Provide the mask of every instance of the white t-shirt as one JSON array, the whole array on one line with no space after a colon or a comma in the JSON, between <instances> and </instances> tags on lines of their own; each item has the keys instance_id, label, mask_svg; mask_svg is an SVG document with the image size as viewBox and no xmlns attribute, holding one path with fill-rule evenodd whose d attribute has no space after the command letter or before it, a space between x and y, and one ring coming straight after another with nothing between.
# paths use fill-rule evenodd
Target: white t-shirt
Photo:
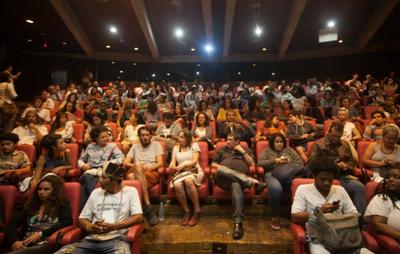
<instances>
[{"instance_id":1,"label":"white t-shirt","mask_svg":"<svg viewBox=\"0 0 400 254\"><path fill-rule=\"evenodd\" d=\"M141 202L136 188L129 186L124 186L120 192L113 194L106 193L106 191L100 188L95 189L91 194L82 211L78 219L87 219L93 223L103 220L108 223L113 223L120 222L131 216L138 214L142 214ZM123 228L123 229L112 231L105 234L92 234L86 237L88 239L93 239L106 240L115 238L122 235L125 235L129 228Z\"/></svg>"},{"instance_id":2,"label":"white t-shirt","mask_svg":"<svg viewBox=\"0 0 400 254\"><path fill-rule=\"evenodd\" d=\"M19 139L20 139L18 143L19 145L24 144L28 144L33 145L36 140L37 142L37 138L34 132L27 126L18 126L12 130L12 133L14 133L18 135ZM47 135L48 133L46 126L42 125L35 125L36 127L42 135L43 136Z\"/></svg>"},{"instance_id":3,"label":"white t-shirt","mask_svg":"<svg viewBox=\"0 0 400 254\"><path fill-rule=\"evenodd\" d=\"M55 105L54 101L50 98L49 98L43 103L42 107L47 108L45 109L50 109L50 110L54 109Z\"/></svg>"},{"instance_id":4,"label":"white t-shirt","mask_svg":"<svg viewBox=\"0 0 400 254\"><path fill-rule=\"evenodd\" d=\"M351 141L352 139L352 137L353 129L356 128L354 124L352 122L346 121L345 125L344 126L343 133L341 137L342 141L343 140Z\"/></svg>"},{"instance_id":5,"label":"white t-shirt","mask_svg":"<svg viewBox=\"0 0 400 254\"><path fill-rule=\"evenodd\" d=\"M387 219L387 225L388 225L397 230L400 230L400 209L395 208L390 198L387 198L387 200L384 200L382 195L375 195L368 205L364 216L368 221L368 217L373 215L377 215L388 218ZM400 208L400 200L396 201L395 202L396 206Z\"/></svg>"},{"instance_id":6,"label":"white t-shirt","mask_svg":"<svg viewBox=\"0 0 400 254\"><path fill-rule=\"evenodd\" d=\"M319 207L323 204L327 202L332 203L335 201L340 200L339 207L334 213L357 213L357 210L349 196L343 187L338 185L332 185L329 193L327 197L324 197L315 187L314 183L307 184L301 185L297 188L294 198L291 210L291 213L297 213L306 211L310 212L317 207Z\"/></svg>"},{"instance_id":7,"label":"white t-shirt","mask_svg":"<svg viewBox=\"0 0 400 254\"><path fill-rule=\"evenodd\" d=\"M138 132L137 132L140 127L145 126L141 124L140 124L136 126L130 124L126 126L125 131L125 140L132 142L135 142L139 140Z\"/></svg>"},{"instance_id":8,"label":"white t-shirt","mask_svg":"<svg viewBox=\"0 0 400 254\"><path fill-rule=\"evenodd\" d=\"M157 156L162 155L164 154L163 149L160 143L156 141L152 141L148 147L143 147L141 143L137 143L133 144L130 150L127 155L127 158L132 158L134 163L151 164L156 164L157 162Z\"/></svg>"}]
</instances>

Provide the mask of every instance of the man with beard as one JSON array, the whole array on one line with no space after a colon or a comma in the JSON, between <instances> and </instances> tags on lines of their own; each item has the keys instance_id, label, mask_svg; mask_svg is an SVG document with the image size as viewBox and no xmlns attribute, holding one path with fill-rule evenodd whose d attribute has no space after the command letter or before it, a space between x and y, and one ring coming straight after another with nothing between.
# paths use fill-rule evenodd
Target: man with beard
<instances>
[{"instance_id":1,"label":"man with beard","mask_svg":"<svg viewBox=\"0 0 400 254\"><path fill-rule=\"evenodd\" d=\"M41 123L37 114L35 110L29 110L26 114L24 119L23 120L23 125L17 127L12 130L12 134L13 133L17 134L20 140L19 141L18 145L25 144L33 145L35 144L39 144L43 136L47 135L48 131L45 125L41 124Z\"/></svg>"},{"instance_id":2,"label":"man with beard","mask_svg":"<svg viewBox=\"0 0 400 254\"><path fill-rule=\"evenodd\" d=\"M156 141L151 141L151 133L149 128L145 126L138 128L138 132L140 143L133 144L126 157L122 165L128 169L127 179L136 179L140 181L142 186L143 192L144 205L143 209L147 220L150 226L155 226L158 222L158 218L153 211L150 202L148 189L155 185L159 182L158 170L163 164L163 150L161 144Z\"/></svg>"}]
</instances>

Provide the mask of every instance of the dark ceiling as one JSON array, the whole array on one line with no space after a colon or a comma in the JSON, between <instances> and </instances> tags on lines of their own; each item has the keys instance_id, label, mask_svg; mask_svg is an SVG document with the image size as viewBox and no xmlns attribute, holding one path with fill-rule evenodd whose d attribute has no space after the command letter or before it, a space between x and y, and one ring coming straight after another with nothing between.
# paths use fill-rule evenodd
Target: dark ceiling
<instances>
[{"instance_id":1,"label":"dark ceiling","mask_svg":"<svg viewBox=\"0 0 400 254\"><path fill-rule=\"evenodd\" d=\"M23 51L32 54L58 54L73 58L82 58L115 61L124 61L158 63L191 63L213 61L230 62L271 61L315 58L328 56L357 54L375 51L396 50L400 49L400 6L397 0L264 0L34 0L3 0L0 4L1 10L0 25L1 39ZM338 37L343 43L338 42L318 43L318 30L326 27L326 22L334 18L338 31ZM209 56L202 49L207 42L212 42L216 51ZM183 38L177 39L174 35L174 29L178 26L182 27L186 32ZM260 37L255 36L253 30L257 23L264 31ZM112 34L108 31L111 24L118 28L118 34ZM34 20L33 24L26 23L26 19Z\"/></svg>"}]
</instances>

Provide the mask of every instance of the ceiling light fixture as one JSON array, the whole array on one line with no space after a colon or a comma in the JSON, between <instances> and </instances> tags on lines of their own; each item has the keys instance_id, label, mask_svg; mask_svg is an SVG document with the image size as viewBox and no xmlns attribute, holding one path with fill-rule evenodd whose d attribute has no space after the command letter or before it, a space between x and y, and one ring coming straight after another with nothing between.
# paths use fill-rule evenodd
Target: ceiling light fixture
<instances>
[{"instance_id":1,"label":"ceiling light fixture","mask_svg":"<svg viewBox=\"0 0 400 254\"><path fill-rule=\"evenodd\" d=\"M192 53L193 52L197 50L195 48L191 48Z\"/></svg>"},{"instance_id":2,"label":"ceiling light fixture","mask_svg":"<svg viewBox=\"0 0 400 254\"><path fill-rule=\"evenodd\" d=\"M198 71L197 70L196 75L200 75L200 72Z\"/></svg>"},{"instance_id":3,"label":"ceiling light fixture","mask_svg":"<svg viewBox=\"0 0 400 254\"><path fill-rule=\"evenodd\" d=\"M140 48L136 47L135 46L134 51L139 51L139 49Z\"/></svg>"},{"instance_id":4,"label":"ceiling light fixture","mask_svg":"<svg viewBox=\"0 0 400 254\"><path fill-rule=\"evenodd\" d=\"M29 42L32 42L32 39L29 38L28 37L27 42L31 43Z\"/></svg>"},{"instance_id":5,"label":"ceiling light fixture","mask_svg":"<svg viewBox=\"0 0 400 254\"><path fill-rule=\"evenodd\" d=\"M207 53L210 53L214 51L214 47L210 44L206 44L204 48Z\"/></svg>"},{"instance_id":6,"label":"ceiling light fixture","mask_svg":"<svg viewBox=\"0 0 400 254\"><path fill-rule=\"evenodd\" d=\"M273 72L271 74L272 76L276 76L274 75L277 73Z\"/></svg>"},{"instance_id":7,"label":"ceiling light fixture","mask_svg":"<svg viewBox=\"0 0 400 254\"><path fill-rule=\"evenodd\" d=\"M343 43L343 40L339 40L338 43Z\"/></svg>"},{"instance_id":8,"label":"ceiling light fixture","mask_svg":"<svg viewBox=\"0 0 400 254\"><path fill-rule=\"evenodd\" d=\"M30 24L33 24L34 22L34 21L30 19L26 19L26 22Z\"/></svg>"},{"instance_id":9,"label":"ceiling light fixture","mask_svg":"<svg viewBox=\"0 0 400 254\"><path fill-rule=\"evenodd\" d=\"M110 47L111 49L111 45L106 45L105 47L109 49Z\"/></svg>"},{"instance_id":10,"label":"ceiling light fixture","mask_svg":"<svg viewBox=\"0 0 400 254\"><path fill-rule=\"evenodd\" d=\"M241 72L237 72L238 75L241 75Z\"/></svg>"},{"instance_id":11,"label":"ceiling light fixture","mask_svg":"<svg viewBox=\"0 0 400 254\"><path fill-rule=\"evenodd\" d=\"M114 26L110 26L109 29L110 32L114 34L118 33L118 29Z\"/></svg>"},{"instance_id":12,"label":"ceiling light fixture","mask_svg":"<svg viewBox=\"0 0 400 254\"><path fill-rule=\"evenodd\" d=\"M65 42L62 42L62 45L65 45L63 46L67 45L67 42L63 41Z\"/></svg>"},{"instance_id":13,"label":"ceiling light fixture","mask_svg":"<svg viewBox=\"0 0 400 254\"><path fill-rule=\"evenodd\" d=\"M112 61L111 64L115 64L115 61Z\"/></svg>"},{"instance_id":14,"label":"ceiling light fixture","mask_svg":"<svg viewBox=\"0 0 400 254\"><path fill-rule=\"evenodd\" d=\"M254 63L251 65L254 67L256 67L256 64Z\"/></svg>"},{"instance_id":15,"label":"ceiling light fixture","mask_svg":"<svg viewBox=\"0 0 400 254\"><path fill-rule=\"evenodd\" d=\"M329 20L327 23L327 27L330 28L336 27L335 26L336 24L334 20Z\"/></svg>"},{"instance_id":16,"label":"ceiling light fixture","mask_svg":"<svg viewBox=\"0 0 400 254\"><path fill-rule=\"evenodd\" d=\"M202 65L198 64L197 63L197 67L200 67Z\"/></svg>"},{"instance_id":17,"label":"ceiling light fixture","mask_svg":"<svg viewBox=\"0 0 400 254\"><path fill-rule=\"evenodd\" d=\"M255 35L259 37L261 37L262 33L263 32L261 27L257 25L256 26L254 30Z\"/></svg>"},{"instance_id":18,"label":"ceiling light fixture","mask_svg":"<svg viewBox=\"0 0 400 254\"><path fill-rule=\"evenodd\" d=\"M174 32L175 36L179 39L183 37L184 33L183 29L179 27L177 28L176 28Z\"/></svg>"},{"instance_id":19,"label":"ceiling light fixture","mask_svg":"<svg viewBox=\"0 0 400 254\"><path fill-rule=\"evenodd\" d=\"M136 64L138 63L133 63L134 66L138 65Z\"/></svg>"},{"instance_id":20,"label":"ceiling light fixture","mask_svg":"<svg viewBox=\"0 0 400 254\"><path fill-rule=\"evenodd\" d=\"M267 48L262 48L262 51L267 51Z\"/></svg>"},{"instance_id":21,"label":"ceiling light fixture","mask_svg":"<svg viewBox=\"0 0 400 254\"><path fill-rule=\"evenodd\" d=\"M152 77L156 77L156 73L155 75L153 72Z\"/></svg>"},{"instance_id":22,"label":"ceiling light fixture","mask_svg":"<svg viewBox=\"0 0 400 254\"><path fill-rule=\"evenodd\" d=\"M124 73L123 70L120 70L120 73Z\"/></svg>"},{"instance_id":23,"label":"ceiling light fixture","mask_svg":"<svg viewBox=\"0 0 400 254\"><path fill-rule=\"evenodd\" d=\"M170 76L170 73L166 73L166 76Z\"/></svg>"}]
</instances>

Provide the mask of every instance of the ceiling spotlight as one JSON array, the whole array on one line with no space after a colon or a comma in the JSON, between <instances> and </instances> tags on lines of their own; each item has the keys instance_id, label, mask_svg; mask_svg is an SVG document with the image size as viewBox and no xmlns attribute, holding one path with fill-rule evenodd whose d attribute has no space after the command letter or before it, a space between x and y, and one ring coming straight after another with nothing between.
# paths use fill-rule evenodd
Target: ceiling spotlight
<instances>
[{"instance_id":1,"label":"ceiling spotlight","mask_svg":"<svg viewBox=\"0 0 400 254\"><path fill-rule=\"evenodd\" d=\"M200 67L202 65L198 64L197 63L197 67Z\"/></svg>"},{"instance_id":2,"label":"ceiling spotlight","mask_svg":"<svg viewBox=\"0 0 400 254\"><path fill-rule=\"evenodd\" d=\"M170 73L166 73L166 76L170 76Z\"/></svg>"},{"instance_id":3,"label":"ceiling spotlight","mask_svg":"<svg viewBox=\"0 0 400 254\"><path fill-rule=\"evenodd\" d=\"M65 42L62 42L62 45L65 45L63 46L67 45L67 42L63 41Z\"/></svg>"},{"instance_id":4,"label":"ceiling spotlight","mask_svg":"<svg viewBox=\"0 0 400 254\"><path fill-rule=\"evenodd\" d=\"M254 67L257 65L255 63L251 65Z\"/></svg>"},{"instance_id":5,"label":"ceiling spotlight","mask_svg":"<svg viewBox=\"0 0 400 254\"><path fill-rule=\"evenodd\" d=\"M111 45L106 45L105 47L109 49L110 47L111 49Z\"/></svg>"},{"instance_id":6,"label":"ceiling spotlight","mask_svg":"<svg viewBox=\"0 0 400 254\"><path fill-rule=\"evenodd\" d=\"M272 76L276 76L274 75L277 73L273 72L271 74Z\"/></svg>"},{"instance_id":7,"label":"ceiling spotlight","mask_svg":"<svg viewBox=\"0 0 400 254\"><path fill-rule=\"evenodd\" d=\"M339 40L338 43L343 43L343 40Z\"/></svg>"},{"instance_id":8,"label":"ceiling spotlight","mask_svg":"<svg viewBox=\"0 0 400 254\"><path fill-rule=\"evenodd\" d=\"M260 37L262 35L262 31L261 26L260 28L257 24L254 31L254 32L256 36Z\"/></svg>"},{"instance_id":9,"label":"ceiling spotlight","mask_svg":"<svg viewBox=\"0 0 400 254\"><path fill-rule=\"evenodd\" d=\"M267 48L262 48L262 51L267 51Z\"/></svg>"},{"instance_id":10,"label":"ceiling spotlight","mask_svg":"<svg viewBox=\"0 0 400 254\"><path fill-rule=\"evenodd\" d=\"M138 51L139 49L140 48L136 47L135 46L134 51Z\"/></svg>"},{"instance_id":11,"label":"ceiling spotlight","mask_svg":"<svg viewBox=\"0 0 400 254\"><path fill-rule=\"evenodd\" d=\"M134 66L138 65L136 64L138 63L133 63Z\"/></svg>"},{"instance_id":12,"label":"ceiling spotlight","mask_svg":"<svg viewBox=\"0 0 400 254\"><path fill-rule=\"evenodd\" d=\"M336 24L334 20L331 20L327 22L327 26L328 28L332 28L335 27Z\"/></svg>"},{"instance_id":13,"label":"ceiling spotlight","mask_svg":"<svg viewBox=\"0 0 400 254\"><path fill-rule=\"evenodd\" d=\"M241 72L237 72L238 75L241 75Z\"/></svg>"},{"instance_id":14,"label":"ceiling spotlight","mask_svg":"<svg viewBox=\"0 0 400 254\"><path fill-rule=\"evenodd\" d=\"M120 73L123 73L123 70L120 70Z\"/></svg>"},{"instance_id":15,"label":"ceiling spotlight","mask_svg":"<svg viewBox=\"0 0 400 254\"><path fill-rule=\"evenodd\" d=\"M156 77L156 73L155 75L154 73L150 76L155 77Z\"/></svg>"},{"instance_id":16,"label":"ceiling spotlight","mask_svg":"<svg viewBox=\"0 0 400 254\"><path fill-rule=\"evenodd\" d=\"M33 24L34 22L34 21L30 19L26 19L26 22L30 24Z\"/></svg>"},{"instance_id":17,"label":"ceiling spotlight","mask_svg":"<svg viewBox=\"0 0 400 254\"><path fill-rule=\"evenodd\" d=\"M184 33L183 29L178 27L179 28L176 28L174 32L175 36L179 39L183 37Z\"/></svg>"},{"instance_id":18,"label":"ceiling spotlight","mask_svg":"<svg viewBox=\"0 0 400 254\"><path fill-rule=\"evenodd\" d=\"M114 34L118 33L118 31L116 27L114 26L110 26L109 29L110 32Z\"/></svg>"},{"instance_id":19,"label":"ceiling spotlight","mask_svg":"<svg viewBox=\"0 0 400 254\"><path fill-rule=\"evenodd\" d=\"M27 39L27 42L30 42L28 43L32 42L32 39L28 38L30 39Z\"/></svg>"},{"instance_id":20,"label":"ceiling spotlight","mask_svg":"<svg viewBox=\"0 0 400 254\"><path fill-rule=\"evenodd\" d=\"M196 75L200 75L200 72L198 71L197 70Z\"/></svg>"},{"instance_id":21,"label":"ceiling spotlight","mask_svg":"<svg viewBox=\"0 0 400 254\"><path fill-rule=\"evenodd\" d=\"M120 79L122 77L118 76L117 75L117 79Z\"/></svg>"},{"instance_id":22,"label":"ceiling spotlight","mask_svg":"<svg viewBox=\"0 0 400 254\"><path fill-rule=\"evenodd\" d=\"M204 48L207 53L210 53L214 51L214 49L212 45L208 44L206 44Z\"/></svg>"},{"instance_id":23,"label":"ceiling spotlight","mask_svg":"<svg viewBox=\"0 0 400 254\"><path fill-rule=\"evenodd\" d=\"M191 48L192 53L193 52L197 50L195 48Z\"/></svg>"},{"instance_id":24,"label":"ceiling spotlight","mask_svg":"<svg viewBox=\"0 0 400 254\"><path fill-rule=\"evenodd\" d=\"M112 61L111 64L115 64L115 61Z\"/></svg>"}]
</instances>

